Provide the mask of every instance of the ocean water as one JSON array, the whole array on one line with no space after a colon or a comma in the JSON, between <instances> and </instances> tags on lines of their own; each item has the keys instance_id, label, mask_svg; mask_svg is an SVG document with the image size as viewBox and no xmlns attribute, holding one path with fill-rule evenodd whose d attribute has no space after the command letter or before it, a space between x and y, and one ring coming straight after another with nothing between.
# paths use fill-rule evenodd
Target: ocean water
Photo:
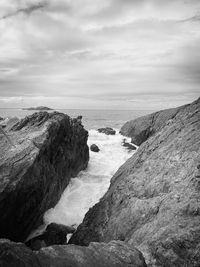
<instances>
[{"instance_id":1,"label":"ocean water","mask_svg":"<svg viewBox=\"0 0 200 267\"><path fill-rule=\"evenodd\" d=\"M57 111L65 113L72 117L77 117L77 116L82 114L83 118L82 122L86 129L88 130L95 129L108 126L118 129L120 129L123 124L127 121L136 118L153 112L154 111L144 110L96 110L66 109L57 109ZM0 108L0 117L6 118L7 117L13 117L15 116L19 118L22 118L35 112L36 111L31 111L19 109L4 109Z\"/></svg>"},{"instance_id":2,"label":"ocean water","mask_svg":"<svg viewBox=\"0 0 200 267\"><path fill-rule=\"evenodd\" d=\"M72 178L70 183L63 193L59 201L55 207L47 211L44 216L44 225L43 225L31 234L31 237L38 235L45 227L48 223L54 222L77 227L82 221L88 209L98 202L108 189L110 184L110 180L119 167L135 152L131 151L121 145L125 137L119 134L119 130L124 123L129 120L150 113L149 111L118 111L111 110L107 111L103 110L58 110L65 113L66 113L72 117L82 115L83 117L82 123L89 132L88 145L95 144L101 149L98 153L90 151L90 157L88 166L86 170L80 172L76 178ZM16 109L5 110L0 109L0 117L9 117L16 116L21 118L29 114L33 113L33 111L27 111ZM107 125L113 128L118 132L114 136L98 133L97 128L106 127ZM127 143L131 141L129 138L126 138Z\"/></svg>"}]
</instances>

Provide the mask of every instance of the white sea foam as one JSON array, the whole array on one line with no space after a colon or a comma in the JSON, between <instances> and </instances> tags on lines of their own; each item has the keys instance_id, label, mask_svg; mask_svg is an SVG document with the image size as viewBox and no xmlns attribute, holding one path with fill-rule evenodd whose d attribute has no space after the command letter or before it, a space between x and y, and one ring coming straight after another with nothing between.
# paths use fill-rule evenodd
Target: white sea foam
<instances>
[{"instance_id":1,"label":"white sea foam","mask_svg":"<svg viewBox=\"0 0 200 267\"><path fill-rule=\"evenodd\" d=\"M70 183L62 195L61 199L55 207L47 211L44 216L44 221L46 225L52 222L60 223L67 225L72 225L76 226L80 224L89 208L93 206L104 194L107 190L110 184L110 180L113 175L122 164L134 153L132 150L131 154L126 148L122 146L122 142L124 137L118 133L113 136L99 133L95 130L90 130L88 144L89 146L94 143L100 148L100 152L96 153L90 151L90 158L89 163L87 169L79 173L77 177L72 179ZM130 139L126 138L129 143Z\"/></svg>"}]
</instances>

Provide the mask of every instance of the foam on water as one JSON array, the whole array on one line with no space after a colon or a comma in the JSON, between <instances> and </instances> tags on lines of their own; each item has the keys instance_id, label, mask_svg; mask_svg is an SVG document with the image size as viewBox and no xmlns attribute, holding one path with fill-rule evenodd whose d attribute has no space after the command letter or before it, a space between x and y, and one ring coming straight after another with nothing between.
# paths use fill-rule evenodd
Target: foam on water
<instances>
[{"instance_id":1,"label":"foam on water","mask_svg":"<svg viewBox=\"0 0 200 267\"><path fill-rule=\"evenodd\" d=\"M102 197L109 187L110 181L113 175L117 170L134 152L134 151L129 152L122 144L124 137L118 133L113 136L99 133L95 130L90 130L89 135L88 144L89 146L94 143L100 148L100 152L96 153L90 151L90 160L87 169L79 173L78 177L71 179L70 183L62 195L60 200L56 206L45 213L44 218L45 225L54 222L68 225L72 225L76 226L80 224L89 208L93 206ZM126 140L130 142L130 139L126 138Z\"/></svg>"}]
</instances>

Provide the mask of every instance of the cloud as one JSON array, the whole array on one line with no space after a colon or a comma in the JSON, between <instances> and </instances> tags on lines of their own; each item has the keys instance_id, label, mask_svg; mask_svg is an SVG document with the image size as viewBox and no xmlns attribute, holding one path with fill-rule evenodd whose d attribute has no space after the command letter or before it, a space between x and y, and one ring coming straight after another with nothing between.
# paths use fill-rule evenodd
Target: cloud
<instances>
[{"instance_id":1,"label":"cloud","mask_svg":"<svg viewBox=\"0 0 200 267\"><path fill-rule=\"evenodd\" d=\"M44 2L32 3L30 4L25 7L23 7L19 8L14 11L9 12L1 17L0 16L0 20L8 19L9 18L17 15L20 14L30 15L33 12L40 10L44 8L48 5L47 1L42 1Z\"/></svg>"},{"instance_id":2,"label":"cloud","mask_svg":"<svg viewBox=\"0 0 200 267\"><path fill-rule=\"evenodd\" d=\"M198 95L199 81L199 71L200 61L198 49L200 44L199 19L200 2L196 0L185 1L179 0L122 0L53 0L45 1L21 0L2 0L0 4L0 16L5 19L0 19L0 97L22 97L25 104L30 97L33 105L39 95L51 103L52 99L57 98L56 103L62 102L63 107L67 102L72 108L75 102L79 100L80 107L93 106L98 103L98 107L113 107L130 108L135 105L135 98L141 103L141 99L151 99L158 105L158 100L168 103L162 99L168 99L174 103L180 103L177 99L181 95L181 101L190 100ZM67 97L71 102L66 101Z\"/></svg>"}]
</instances>

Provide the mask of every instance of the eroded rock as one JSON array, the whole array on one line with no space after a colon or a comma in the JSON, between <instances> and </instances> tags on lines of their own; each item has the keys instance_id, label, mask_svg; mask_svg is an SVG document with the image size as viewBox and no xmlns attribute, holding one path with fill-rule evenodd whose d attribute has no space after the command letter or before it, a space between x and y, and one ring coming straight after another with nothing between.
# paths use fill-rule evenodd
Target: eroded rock
<instances>
[{"instance_id":1,"label":"eroded rock","mask_svg":"<svg viewBox=\"0 0 200 267\"><path fill-rule=\"evenodd\" d=\"M43 234L42 234L31 239L26 242L26 245L30 247L31 249L35 250L39 250L40 248L49 246L54 245L62 245L67 243L67 234L71 234L75 232L76 229L73 227L68 226L61 224L54 223L50 223L46 228Z\"/></svg>"},{"instance_id":2,"label":"eroded rock","mask_svg":"<svg viewBox=\"0 0 200 267\"><path fill-rule=\"evenodd\" d=\"M70 243L81 245L87 245L91 242L108 242L114 239L124 240L136 247L142 252L149 266L165 267L166 266L186 266L195 267L199 266L200 258L200 166L200 99L188 105L177 109L174 117L170 119L170 122L165 124L143 143L136 152L125 164L121 166L112 179L110 187L108 191L100 201L92 208L87 213L82 223L72 237Z\"/></svg>"},{"instance_id":3,"label":"eroded rock","mask_svg":"<svg viewBox=\"0 0 200 267\"><path fill-rule=\"evenodd\" d=\"M122 127L120 131L121 134L128 137L131 137L132 141L132 143L137 145L138 146L142 144L145 141L151 136L160 130L167 123L171 123L168 121L172 119L176 116L177 112L183 107L178 107L180 108L175 108L164 110L159 111L130 121L126 122ZM185 107L184 105L183 108Z\"/></svg>"},{"instance_id":4,"label":"eroded rock","mask_svg":"<svg viewBox=\"0 0 200 267\"><path fill-rule=\"evenodd\" d=\"M99 152L100 151L99 147L95 144L93 144L90 146L90 150L94 152Z\"/></svg>"},{"instance_id":5,"label":"eroded rock","mask_svg":"<svg viewBox=\"0 0 200 267\"><path fill-rule=\"evenodd\" d=\"M99 127L98 132L103 133L107 135L115 135L116 133L117 132L113 129L109 127L105 127L107 128L100 128Z\"/></svg>"},{"instance_id":6,"label":"eroded rock","mask_svg":"<svg viewBox=\"0 0 200 267\"><path fill-rule=\"evenodd\" d=\"M89 247L82 247L73 245L57 246L50 247L44 248L37 252L31 250L23 244L19 243L14 243L7 240L0 240L0 266L5 267L74 267L131 267L146 267L144 259L140 251L127 244L123 242L117 241L113 241L107 244L105 243L91 243Z\"/></svg>"},{"instance_id":7,"label":"eroded rock","mask_svg":"<svg viewBox=\"0 0 200 267\"><path fill-rule=\"evenodd\" d=\"M75 177L80 171L86 168L89 158L89 150L87 144L88 133L80 123L76 122L66 115L61 113L55 112L51 113L45 112L38 112L23 119L18 122L10 129L5 128L4 130L14 145L13 147L4 135L0 134L0 211L1 215L0 224L0 237L7 238L16 241L22 241L26 239L30 232L41 224L44 212L55 205L69 182L71 177Z\"/></svg>"}]
</instances>

